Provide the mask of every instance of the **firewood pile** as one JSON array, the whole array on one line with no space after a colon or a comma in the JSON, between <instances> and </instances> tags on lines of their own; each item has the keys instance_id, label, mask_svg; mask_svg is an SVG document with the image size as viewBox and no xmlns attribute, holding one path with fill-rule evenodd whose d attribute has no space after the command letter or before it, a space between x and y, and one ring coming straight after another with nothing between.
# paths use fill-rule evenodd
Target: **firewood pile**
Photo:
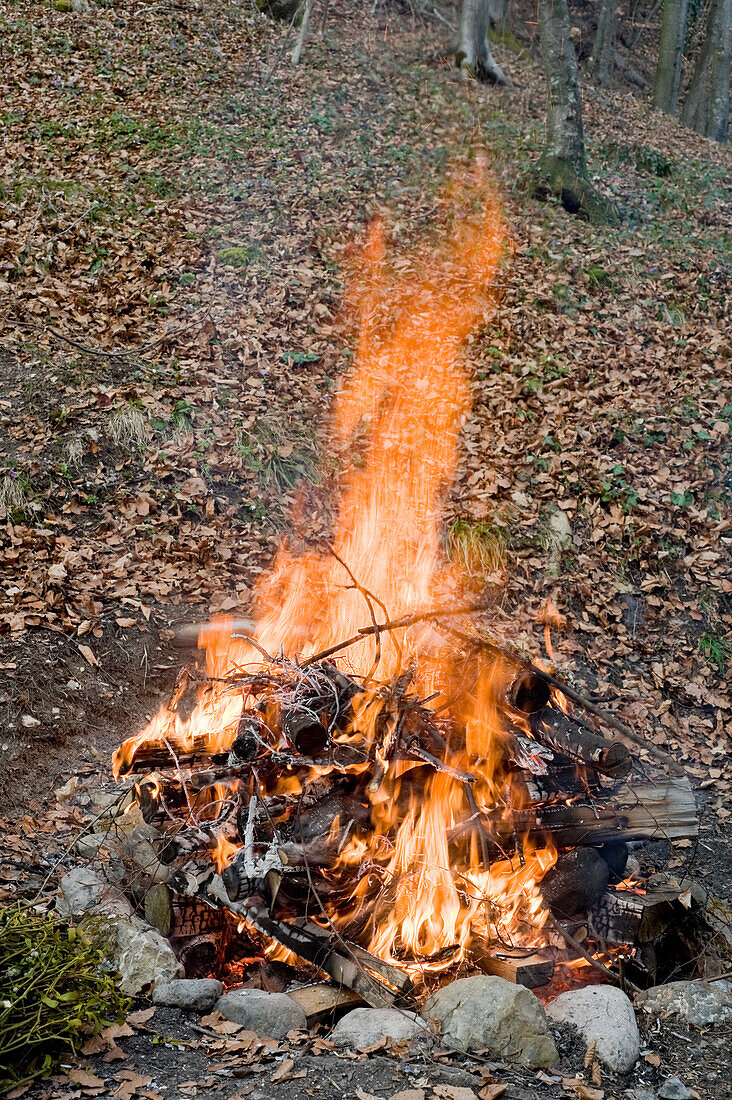
<instances>
[{"instance_id":1,"label":"firewood pile","mask_svg":"<svg viewBox=\"0 0 732 1100\"><path fill-rule=\"evenodd\" d=\"M577 694L522 659L434 620L431 624L460 649L459 675L425 698L413 663L384 681L353 675L343 658L348 642L302 661L256 653L258 663L207 678L193 665L180 674L173 699L152 732L128 739L115 753L115 774L132 781L128 803L142 821L128 836L123 854L135 895L151 921L169 936L187 967L210 966L232 940L246 940L247 949L314 967L374 1006L402 1003L444 971L483 970L533 987L549 980L557 962L584 959L613 974L612 945L628 945L636 970L654 980L654 963L642 950L673 920L680 889L626 888L628 844L646 838L684 839L698 833L693 794L685 777L652 774L620 739L608 739L569 700ZM380 638L414 619L361 630ZM194 690L196 723L185 716Z\"/></svg>"}]
</instances>

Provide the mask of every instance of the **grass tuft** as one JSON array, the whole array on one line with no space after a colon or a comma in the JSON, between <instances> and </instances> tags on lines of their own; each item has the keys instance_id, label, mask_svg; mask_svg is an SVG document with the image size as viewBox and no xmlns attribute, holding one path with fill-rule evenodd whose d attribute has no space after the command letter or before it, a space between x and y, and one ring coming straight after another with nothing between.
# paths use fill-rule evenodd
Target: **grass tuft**
<instances>
[{"instance_id":1,"label":"grass tuft","mask_svg":"<svg viewBox=\"0 0 732 1100\"><path fill-rule=\"evenodd\" d=\"M131 405L127 405L113 413L107 426L106 431L107 436L116 446L129 451L142 449L148 442L150 430L148 420L140 410Z\"/></svg>"},{"instance_id":2,"label":"grass tuft","mask_svg":"<svg viewBox=\"0 0 732 1100\"><path fill-rule=\"evenodd\" d=\"M19 471L11 470L0 479L0 516L8 516L12 518L22 512L29 498L31 486L29 480L25 474Z\"/></svg>"},{"instance_id":3,"label":"grass tuft","mask_svg":"<svg viewBox=\"0 0 732 1100\"><path fill-rule=\"evenodd\" d=\"M317 451L314 438L305 429L297 428L286 422L280 423L273 418L258 421L255 431L239 430L235 450L246 469L255 473L263 486L277 492L283 492L292 488L301 480L316 484L321 480Z\"/></svg>"},{"instance_id":4,"label":"grass tuft","mask_svg":"<svg viewBox=\"0 0 732 1100\"><path fill-rule=\"evenodd\" d=\"M506 535L503 529L491 523L460 518L456 518L448 527L445 542L445 550L448 560L459 568L462 573L474 580L484 579L490 575L504 570L506 562Z\"/></svg>"}]
</instances>

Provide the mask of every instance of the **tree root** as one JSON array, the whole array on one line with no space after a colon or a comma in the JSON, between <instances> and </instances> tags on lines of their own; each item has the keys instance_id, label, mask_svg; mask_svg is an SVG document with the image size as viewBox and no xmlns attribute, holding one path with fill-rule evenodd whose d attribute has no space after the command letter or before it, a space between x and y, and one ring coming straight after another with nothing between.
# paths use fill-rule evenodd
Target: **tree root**
<instances>
[{"instance_id":1,"label":"tree root","mask_svg":"<svg viewBox=\"0 0 732 1100\"><path fill-rule=\"evenodd\" d=\"M543 199L550 195L558 196L566 210L581 217L596 225L609 224L616 224L619 220L618 212L613 203L607 200L596 191L585 174L579 171L570 163L556 156L544 155L538 163L532 183L531 190L535 197Z\"/></svg>"}]
</instances>

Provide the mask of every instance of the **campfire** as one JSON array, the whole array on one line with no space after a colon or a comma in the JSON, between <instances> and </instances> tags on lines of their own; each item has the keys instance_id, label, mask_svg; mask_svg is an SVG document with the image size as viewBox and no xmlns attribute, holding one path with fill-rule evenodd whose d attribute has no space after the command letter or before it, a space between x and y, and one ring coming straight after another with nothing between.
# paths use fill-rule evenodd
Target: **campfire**
<instances>
[{"instance_id":1,"label":"campfire","mask_svg":"<svg viewBox=\"0 0 732 1100\"><path fill-rule=\"evenodd\" d=\"M488 605L467 599L468 582L442 554L441 514L457 469L459 432L470 407L460 347L491 309L490 293L503 242L496 208L474 189L452 203L451 245L389 266L380 229L372 231L356 295L362 325L357 364L337 403L333 428L345 486L329 546L298 554L285 548L256 594L256 616L251 623L219 621L200 629L203 658L181 670L171 702L114 753L114 775L131 782L127 810L142 821L124 857L137 869L133 891L193 974L237 960L244 969L259 957L326 974L373 1006L406 1003L450 976L483 970L534 987L548 982L561 962L617 972L618 952L636 980L654 981L658 962L643 945L671 921L680 891L627 880L629 843L645 838L691 838L698 830L693 796L686 779L663 774L619 739L606 737L595 706L583 709L581 696L492 634Z\"/></svg>"}]
</instances>

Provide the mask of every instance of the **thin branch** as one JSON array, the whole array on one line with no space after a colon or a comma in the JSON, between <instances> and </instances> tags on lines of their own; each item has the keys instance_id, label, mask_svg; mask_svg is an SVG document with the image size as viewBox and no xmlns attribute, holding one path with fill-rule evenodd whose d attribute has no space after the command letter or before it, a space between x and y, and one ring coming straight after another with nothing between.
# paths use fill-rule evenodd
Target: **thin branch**
<instances>
[{"instance_id":1,"label":"thin branch","mask_svg":"<svg viewBox=\"0 0 732 1100\"><path fill-rule=\"evenodd\" d=\"M111 351L87 346L47 325L35 325L28 322L14 321L19 327L28 329L42 334L47 333L83 353L91 356L118 359L138 356L171 338L177 337L182 332L191 326L184 325L174 333L167 332L137 349L124 351Z\"/></svg>"},{"instance_id":2,"label":"thin branch","mask_svg":"<svg viewBox=\"0 0 732 1100\"><path fill-rule=\"evenodd\" d=\"M372 600L379 606L388 621L389 616L385 605L378 597L359 583L348 565L332 548L331 554L347 572L353 583L354 588L361 593L367 605L372 624L376 632L376 652L373 664L361 685L366 688L374 675L381 659L381 643L380 630L377 624L372 604ZM401 666L401 649L398 647L399 662Z\"/></svg>"},{"instance_id":3,"label":"thin branch","mask_svg":"<svg viewBox=\"0 0 732 1100\"><path fill-rule=\"evenodd\" d=\"M641 991L639 987L623 975L622 977L592 957L574 937L550 913L547 918L547 923L557 931L574 950L594 968L617 984L626 986L636 993Z\"/></svg>"},{"instance_id":4,"label":"thin branch","mask_svg":"<svg viewBox=\"0 0 732 1100\"><path fill-rule=\"evenodd\" d=\"M435 609L427 612L409 615L394 621L377 624L371 627L361 628L357 634L310 657L304 662L302 668L315 663L360 641L369 636L379 632L392 631L408 627L417 623L439 618L465 614L476 613L487 609L484 604L472 604L456 608L448 609Z\"/></svg>"}]
</instances>

